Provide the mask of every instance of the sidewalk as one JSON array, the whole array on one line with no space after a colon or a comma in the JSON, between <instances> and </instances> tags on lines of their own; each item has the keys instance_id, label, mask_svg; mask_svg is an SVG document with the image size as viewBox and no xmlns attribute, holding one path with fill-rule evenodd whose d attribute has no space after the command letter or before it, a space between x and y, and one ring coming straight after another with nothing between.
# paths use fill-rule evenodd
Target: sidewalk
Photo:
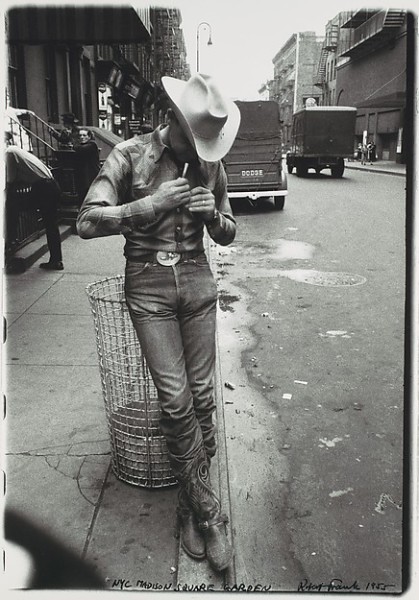
<instances>
[{"instance_id":1,"label":"sidewalk","mask_svg":"<svg viewBox=\"0 0 419 600\"><path fill-rule=\"evenodd\" d=\"M406 165L398 163L391 161L386 161L380 160L372 163L363 165L359 162L355 160L345 160L345 167L348 169L361 170L366 171L393 175L406 176Z\"/></svg>"},{"instance_id":2,"label":"sidewalk","mask_svg":"<svg viewBox=\"0 0 419 600\"><path fill-rule=\"evenodd\" d=\"M124 271L123 236L82 241L77 235L69 235L63 242L64 272L47 272L38 268L40 258L22 274L4 276L4 313L7 320L8 332L3 359L7 410L6 424L7 507L16 509L91 564L102 579L106 589L172 589L184 585L221 590L225 583L234 584L234 565L222 575L214 573L205 560L199 563L190 559L179 546L176 521L177 486L151 490L130 485L117 479L111 469L110 443L102 394L93 322L85 288L87 284ZM212 481L220 493L224 511L230 514L230 507L221 381L217 372L217 419L219 442L218 460L211 467Z\"/></svg>"}]
</instances>

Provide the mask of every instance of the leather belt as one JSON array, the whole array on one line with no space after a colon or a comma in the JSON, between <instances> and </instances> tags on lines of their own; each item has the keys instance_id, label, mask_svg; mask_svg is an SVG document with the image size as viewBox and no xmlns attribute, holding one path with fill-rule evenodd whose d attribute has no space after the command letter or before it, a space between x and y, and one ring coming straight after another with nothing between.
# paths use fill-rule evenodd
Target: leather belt
<instances>
[{"instance_id":1,"label":"leather belt","mask_svg":"<svg viewBox=\"0 0 419 600\"><path fill-rule=\"evenodd\" d=\"M180 252L170 251L161 251L153 252L141 255L132 260L132 262L150 262L157 263L164 266L171 266L176 264L181 261L191 259L201 254L205 254L203 250L195 250L191 251Z\"/></svg>"}]
</instances>

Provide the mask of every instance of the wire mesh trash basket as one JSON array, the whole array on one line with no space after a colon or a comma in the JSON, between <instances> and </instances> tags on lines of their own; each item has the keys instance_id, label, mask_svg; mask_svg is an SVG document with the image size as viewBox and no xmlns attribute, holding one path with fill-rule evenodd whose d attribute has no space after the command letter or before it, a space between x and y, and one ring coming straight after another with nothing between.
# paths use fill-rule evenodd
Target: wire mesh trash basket
<instances>
[{"instance_id":1,"label":"wire mesh trash basket","mask_svg":"<svg viewBox=\"0 0 419 600\"><path fill-rule=\"evenodd\" d=\"M89 284L86 289L93 314L102 387L111 445L112 464L115 475L121 480L140 487L159 488L174 485L177 481L171 469L165 438L161 434L159 423L161 411L156 389L153 382L131 321L124 295L124 276L118 275Z\"/></svg>"}]
</instances>

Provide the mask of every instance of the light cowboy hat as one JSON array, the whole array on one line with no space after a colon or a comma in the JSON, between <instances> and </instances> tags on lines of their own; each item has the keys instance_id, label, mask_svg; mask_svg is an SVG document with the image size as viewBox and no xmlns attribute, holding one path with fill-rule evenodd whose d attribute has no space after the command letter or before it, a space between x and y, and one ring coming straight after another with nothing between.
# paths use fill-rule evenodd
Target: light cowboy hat
<instances>
[{"instance_id":1,"label":"light cowboy hat","mask_svg":"<svg viewBox=\"0 0 419 600\"><path fill-rule=\"evenodd\" d=\"M182 127L200 158L206 161L213 162L221 159L228 153L235 139L240 123L240 111L235 103L222 95L218 87L211 76L198 73L185 81L166 76L161 78L162 84L169 98L172 107Z\"/></svg>"}]
</instances>

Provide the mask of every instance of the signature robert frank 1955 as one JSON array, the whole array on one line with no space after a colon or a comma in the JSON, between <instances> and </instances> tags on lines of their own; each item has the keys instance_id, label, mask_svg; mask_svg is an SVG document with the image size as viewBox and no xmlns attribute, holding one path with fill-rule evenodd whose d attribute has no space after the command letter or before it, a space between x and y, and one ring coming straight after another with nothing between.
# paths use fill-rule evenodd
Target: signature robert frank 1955
<instances>
[{"instance_id":1,"label":"signature robert frank 1955","mask_svg":"<svg viewBox=\"0 0 419 600\"><path fill-rule=\"evenodd\" d=\"M326 582L314 583L306 579L300 581L297 587L297 592L333 592L340 591L345 592L368 591L385 591L389 588L395 587L396 585L379 582L370 581L365 584L362 584L356 580L349 582L345 582L339 578L333 578Z\"/></svg>"}]
</instances>

